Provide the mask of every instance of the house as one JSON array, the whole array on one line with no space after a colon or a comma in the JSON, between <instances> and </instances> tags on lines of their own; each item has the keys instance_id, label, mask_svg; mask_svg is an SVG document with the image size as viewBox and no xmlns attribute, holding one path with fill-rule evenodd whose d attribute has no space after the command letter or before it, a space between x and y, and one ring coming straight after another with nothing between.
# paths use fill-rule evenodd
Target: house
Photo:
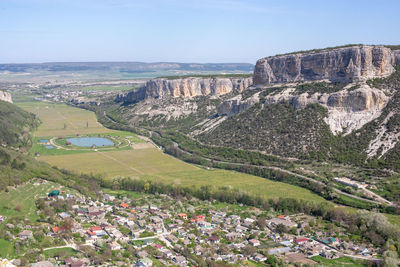
<instances>
[{"instance_id":1,"label":"house","mask_svg":"<svg viewBox=\"0 0 400 267\"><path fill-rule=\"evenodd\" d=\"M108 244L108 245L111 250L119 250L121 249L121 245L118 243L114 241Z\"/></svg>"},{"instance_id":2,"label":"house","mask_svg":"<svg viewBox=\"0 0 400 267\"><path fill-rule=\"evenodd\" d=\"M169 258L173 256L172 252L170 250L166 249L160 249L160 251L162 254L164 258Z\"/></svg>"},{"instance_id":3,"label":"house","mask_svg":"<svg viewBox=\"0 0 400 267\"><path fill-rule=\"evenodd\" d=\"M26 230L22 231L19 235L19 238L22 240L29 239L27 238L31 238L33 237L32 232L33 231Z\"/></svg>"},{"instance_id":4,"label":"house","mask_svg":"<svg viewBox=\"0 0 400 267\"><path fill-rule=\"evenodd\" d=\"M99 226L94 226L90 228L90 231L95 232L100 231L103 229Z\"/></svg>"},{"instance_id":5,"label":"house","mask_svg":"<svg viewBox=\"0 0 400 267\"><path fill-rule=\"evenodd\" d=\"M260 242L258 240L254 239L250 239L249 241L249 245L250 244L255 247L260 246Z\"/></svg>"},{"instance_id":6,"label":"house","mask_svg":"<svg viewBox=\"0 0 400 267\"><path fill-rule=\"evenodd\" d=\"M296 239L295 242L296 244L301 245L299 244L303 244L307 242L308 242L309 239L307 238L298 238L300 239Z\"/></svg>"},{"instance_id":7,"label":"house","mask_svg":"<svg viewBox=\"0 0 400 267\"><path fill-rule=\"evenodd\" d=\"M65 227L61 226L59 227L55 227L51 228L51 231L56 234L57 233L61 232L66 229Z\"/></svg>"},{"instance_id":8,"label":"house","mask_svg":"<svg viewBox=\"0 0 400 267\"><path fill-rule=\"evenodd\" d=\"M179 239L176 237L172 235L168 235L167 237L166 235L166 239L171 242L173 243L177 243Z\"/></svg>"},{"instance_id":9,"label":"house","mask_svg":"<svg viewBox=\"0 0 400 267\"><path fill-rule=\"evenodd\" d=\"M185 213L178 213L178 215L177 213L178 217L183 218L181 219L187 220L187 214Z\"/></svg>"},{"instance_id":10,"label":"house","mask_svg":"<svg viewBox=\"0 0 400 267\"><path fill-rule=\"evenodd\" d=\"M192 221L199 222L200 221L204 221L205 220L205 216L201 215L197 215L193 220L192 218Z\"/></svg>"},{"instance_id":11,"label":"house","mask_svg":"<svg viewBox=\"0 0 400 267\"><path fill-rule=\"evenodd\" d=\"M55 190L51 191L48 195L48 197L55 197L59 196L60 192L59 190Z\"/></svg>"},{"instance_id":12,"label":"house","mask_svg":"<svg viewBox=\"0 0 400 267\"><path fill-rule=\"evenodd\" d=\"M232 232L231 232L227 234L226 233L225 238L229 241L231 241L236 239L242 236L240 233Z\"/></svg>"},{"instance_id":13,"label":"house","mask_svg":"<svg viewBox=\"0 0 400 267\"><path fill-rule=\"evenodd\" d=\"M130 206L130 205L126 203L122 203L121 202L120 207L125 208L131 207Z\"/></svg>"},{"instance_id":14,"label":"house","mask_svg":"<svg viewBox=\"0 0 400 267\"><path fill-rule=\"evenodd\" d=\"M219 237L215 236L210 236L209 238L208 236L208 241L211 243L215 243L213 244L219 243L220 239L219 241Z\"/></svg>"},{"instance_id":15,"label":"house","mask_svg":"<svg viewBox=\"0 0 400 267\"><path fill-rule=\"evenodd\" d=\"M324 244L329 245L337 245L339 244L339 240L337 238L331 237L330 238L324 239L322 241Z\"/></svg>"},{"instance_id":16,"label":"house","mask_svg":"<svg viewBox=\"0 0 400 267\"><path fill-rule=\"evenodd\" d=\"M253 256L253 260L257 262L262 262L267 260L267 258L263 255L259 253L257 253Z\"/></svg>"}]
</instances>

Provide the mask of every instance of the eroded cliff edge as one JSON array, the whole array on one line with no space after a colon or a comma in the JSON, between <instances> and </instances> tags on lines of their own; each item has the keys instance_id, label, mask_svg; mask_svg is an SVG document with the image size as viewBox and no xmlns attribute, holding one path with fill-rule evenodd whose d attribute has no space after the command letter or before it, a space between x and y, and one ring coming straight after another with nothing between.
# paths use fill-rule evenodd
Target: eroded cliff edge
<instances>
[{"instance_id":1,"label":"eroded cliff edge","mask_svg":"<svg viewBox=\"0 0 400 267\"><path fill-rule=\"evenodd\" d=\"M378 77L385 77L394 72L394 65L400 60L398 51L394 52L389 48L382 46L361 45L355 46L326 49L263 58L257 61L254 72L254 85L262 85L276 83L282 83L308 81L322 80L326 80L338 82L352 82L365 80Z\"/></svg>"},{"instance_id":2,"label":"eroded cliff edge","mask_svg":"<svg viewBox=\"0 0 400 267\"><path fill-rule=\"evenodd\" d=\"M126 95L121 95L117 97L117 102L135 103L148 98L160 98L168 96L171 97L178 97L189 98L197 96L209 96L216 95L214 96L224 95L233 91L241 92L247 88L252 84L252 77L242 78L222 78L218 77L214 78L188 77L187 78L175 79L171 79L161 78L149 80L145 85L136 91L132 91Z\"/></svg>"}]
</instances>

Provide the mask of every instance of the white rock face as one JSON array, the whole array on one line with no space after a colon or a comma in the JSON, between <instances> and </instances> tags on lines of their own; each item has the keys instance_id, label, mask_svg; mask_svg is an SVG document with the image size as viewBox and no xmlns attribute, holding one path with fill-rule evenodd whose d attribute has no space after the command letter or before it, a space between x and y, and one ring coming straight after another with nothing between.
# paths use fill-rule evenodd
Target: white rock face
<instances>
[{"instance_id":1,"label":"white rock face","mask_svg":"<svg viewBox=\"0 0 400 267\"><path fill-rule=\"evenodd\" d=\"M394 60L396 65L400 65L400 50L396 50L392 51L392 52L394 56Z\"/></svg>"},{"instance_id":2,"label":"white rock face","mask_svg":"<svg viewBox=\"0 0 400 267\"><path fill-rule=\"evenodd\" d=\"M12 99L11 94L3 91L0 91L0 100L11 103L13 103Z\"/></svg>"},{"instance_id":3,"label":"white rock face","mask_svg":"<svg viewBox=\"0 0 400 267\"><path fill-rule=\"evenodd\" d=\"M235 90L241 92L252 84L252 78L208 78L188 77L190 78L174 79L171 80L163 78L149 80L145 86L136 91L131 92L124 96L117 97L117 101L128 103L135 103L148 98L161 98L165 96L189 98L197 96L205 96L209 95L213 96L224 95Z\"/></svg>"},{"instance_id":4,"label":"white rock face","mask_svg":"<svg viewBox=\"0 0 400 267\"><path fill-rule=\"evenodd\" d=\"M332 133L336 135L340 133L348 134L355 130L360 128L365 124L380 116L382 110L386 105L389 99L384 92L376 88L372 88L366 84L362 84L358 89L350 91L347 89L352 87L352 83L340 91L329 94L316 93L312 94L307 93L295 94L295 88L288 88L276 94L266 96L264 105L274 104L285 101L289 102L297 109L305 108L307 105L316 103L328 108L328 117L324 120L329 126ZM228 116L239 113L255 104L259 102L259 92L246 100L242 100L240 95L223 102L218 108L218 114Z\"/></svg>"},{"instance_id":5,"label":"white rock face","mask_svg":"<svg viewBox=\"0 0 400 267\"><path fill-rule=\"evenodd\" d=\"M255 67L253 80L255 85L259 85L275 83L283 83L303 81L311 81L327 79L331 81L349 82L360 81L376 77L385 77L393 73L396 59L395 53L389 48L382 46L360 45L356 46L344 47L298 53L269 57L258 60Z\"/></svg>"},{"instance_id":6,"label":"white rock face","mask_svg":"<svg viewBox=\"0 0 400 267\"><path fill-rule=\"evenodd\" d=\"M247 109L255 104L259 102L259 93L257 93L252 96L244 100L242 100L242 95L238 95L230 99L225 101L218 106L218 115L226 115L228 116L239 113Z\"/></svg>"},{"instance_id":7,"label":"white rock face","mask_svg":"<svg viewBox=\"0 0 400 267\"><path fill-rule=\"evenodd\" d=\"M389 99L382 91L374 88L371 88L365 84L358 89L353 91L342 91L332 94L327 98L327 102L321 104L328 108L328 116L325 120L330 127L331 131L335 134L341 133L348 134L360 128L365 124L379 117L383 108L385 107Z\"/></svg>"},{"instance_id":8,"label":"white rock face","mask_svg":"<svg viewBox=\"0 0 400 267\"><path fill-rule=\"evenodd\" d=\"M375 139L370 142L367 150L366 151L369 158L373 157L377 155L379 159L380 158L387 152L395 146L398 141L400 136L400 132L390 132L386 125L389 120L394 114L394 112L390 112L381 124L379 129L376 131L377 135ZM379 149L380 151L379 155L378 156Z\"/></svg>"}]
</instances>

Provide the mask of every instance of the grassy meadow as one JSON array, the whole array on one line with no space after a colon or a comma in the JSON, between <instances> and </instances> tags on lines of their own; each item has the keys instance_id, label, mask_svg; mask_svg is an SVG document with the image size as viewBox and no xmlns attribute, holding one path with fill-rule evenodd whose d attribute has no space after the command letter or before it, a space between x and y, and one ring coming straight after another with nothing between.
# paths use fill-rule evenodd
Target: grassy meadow
<instances>
[{"instance_id":1,"label":"grassy meadow","mask_svg":"<svg viewBox=\"0 0 400 267\"><path fill-rule=\"evenodd\" d=\"M326 200L306 189L284 183L276 182L254 176L236 172L223 170L209 170L186 163L163 153L154 147L145 146L141 148L128 150L117 150L73 153L66 151L58 151L53 155L43 154L38 159L58 167L78 172L85 173L101 174L103 177L111 179L117 176L133 177L178 184L185 186L192 186L211 185L217 187L228 186L268 198L283 197L289 197L322 202ZM38 115L42 122L35 134L36 137L62 136L77 134L97 134L134 135L107 129L97 122L94 113L65 105L40 102L20 102L19 106ZM89 128L85 127L88 120ZM66 122L67 127L63 129Z\"/></svg>"},{"instance_id":2,"label":"grassy meadow","mask_svg":"<svg viewBox=\"0 0 400 267\"><path fill-rule=\"evenodd\" d=\"M35 183L32 179L32 182L29 182L1 194L0 195L0 214L5 216L9 218L18 217L28 219L33 222L37 220L36 209L35 201L39 198L47 195L51 191L55 189L62 189L68 192L76 194L76 191L66 188L54 183L46 181L42 184Z\"/></svg>"},{"instance_id":3,"label":"grassy meadow","mask_svg":"<svg viewBox=\"0 0 400 267\"><path fill-rule=\"evenodd\" d=\"M41 119L42 123L34 134L36 137L59 136L83 134L115 133L116 131L105 128L98 122L94 113L86 110L71 107L65 104L57 104L45 102L20 102L22 103L15 103L20 107L37 115Z\"/></svg>"}]
</instances>

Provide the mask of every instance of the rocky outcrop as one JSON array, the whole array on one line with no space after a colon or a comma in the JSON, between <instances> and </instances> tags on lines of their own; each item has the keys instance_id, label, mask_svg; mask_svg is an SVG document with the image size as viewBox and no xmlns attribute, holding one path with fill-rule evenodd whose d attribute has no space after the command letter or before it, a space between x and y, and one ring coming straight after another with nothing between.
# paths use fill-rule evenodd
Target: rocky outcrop
<instances>
[{"instance_id":1,"label":"rocky outcrop","mask_svg":"<svg viewBox=\"0 0 400 267\"><path fill-rule=\"evenodd\" d=\"M400 50L393 50L392 52L394 56L395 63L396 65L400 65Z\"/></svg>"},{"instance_id":2,"label":"rocky outcrop","mask_svg":"<svg viewBox=\"0 0 400 267\"><path fill-rule=\"evenodd\" d=\"M355 46L325 49L321 50L269 57L258 60L255 67L253 79L255 85L262 85L274 83L284 83L302 81L327 80L333 81L346 82L359 81L377 77L384 77L390 75L394 70L395 60L399 61L397 54L390 49L383 46L374 46L361 45Z\"/></svg>"},{"instance_id":3,"label":"rocky outcrop","mask_svg":"<svg viewBox=\"0 0 400 267\"><path fill-rule=\"evenodd\" d=\"M271 104L286 101L290 102L297 110L305 107L310 104L319 104L328 109L328 117L324 120L330 127L331 131L335 134L343 132L347 134L356 129L358 129L368 122L380 116L382 110L386 105L389 99L381 90L369 87L367 84L362 84L358 89L352 90L345 89L334 93L329 94L313 93L315 94L304 93L297 96L294 92L295 88L289 88L276 95L266 97L264 104ZM351 84L347 87L350 88Z\"/></svg>"},{"instance_id":4,"label":"rocky outcrop","mask_svg":"<svg viewBox=\"0 0 400 267\"><path fill-rule=\"evenodd\" d=\"M0 91L0 100L11 103L13 103L11 94L3 91Z\"/></svg>"},{"instance_id":5,"label":"rocky outcrop","mask_svg":"<svg viewBox=\"0 0 400 267\"><path fill-rule=\"evenodd\" d=\"M147 82L146 85L138 90L131 92L123 96L118 96L116 100L119 102L131 103L135 103L147 98L161 98L167 96L188 98L197 96L218 95L223 95L234 91L241 92L252 84L252 78L208 78L188 77L190 78L174 79L170 80L165 78L153 79Z\"/></svg>"},{"instance_id":6,"label":"rocky outcrop","mask_svg":"<svg viewBox=\"0 0 400 267\"><path fill-rule=\"evenodd\" d=\"M234 114L237 114L247 109L255 104L259 102L259 93L257 93L252 96L244 100L242 100L242 95L238 95L230 99L225 101L218 106L217 111L219 116L230 116Z\"/></svg>"},{"instance_id":7,"label":"rocky outcrop","mask_svg":"<svg viewBox=\"0 0 400 267\"><path fill-rule=\"evenodd\" d=\"M348 90L353 86L350 83L345 89L331 94L323 93L307 93L297 94L294 88L287 88L276 94L266 96L263 105L267 105L276 104L284 101L288 102L297 109L302 109L311 104L319 104L328 109L328 116L324 119L334 134L342 133L347 134L361 127L368 122L380 116L382 110L386 105L389 99L384 92L378 89L369 87L367 84L363 84L358 88L354 90ZM259 94L262 92L258 92L251 97L243 100L241 94L225 101L218 106L218 116L230 116L242 112L260 101Z\"/></svg>"}]
</instances>

